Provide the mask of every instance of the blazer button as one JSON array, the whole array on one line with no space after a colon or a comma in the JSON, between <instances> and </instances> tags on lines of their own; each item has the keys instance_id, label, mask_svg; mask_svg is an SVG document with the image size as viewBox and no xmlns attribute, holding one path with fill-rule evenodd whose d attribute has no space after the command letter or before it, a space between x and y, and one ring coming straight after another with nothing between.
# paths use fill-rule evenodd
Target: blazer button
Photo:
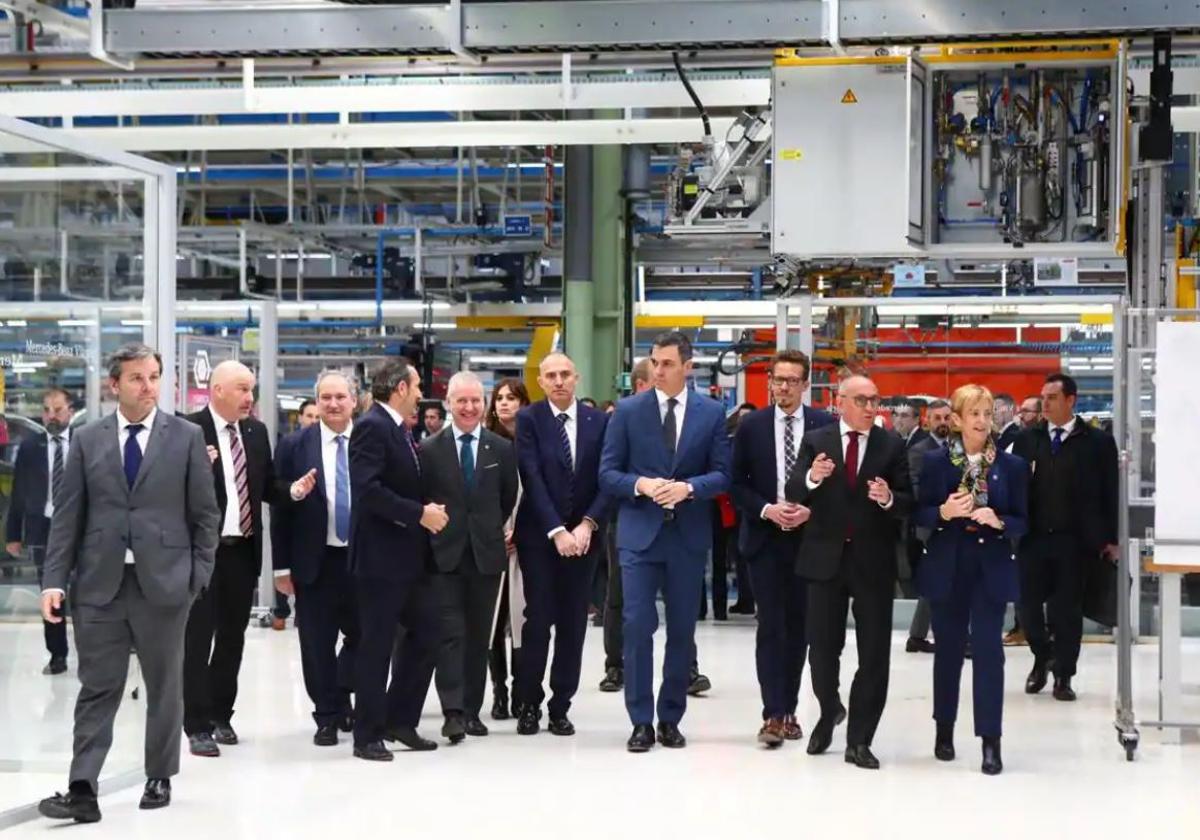
<instances>
[{"instance_id":1,"label":"blazer button","mask_svg":"<svg viewBox=\"0 0 1200 840\"><path fill-rule=\"evenodd\" d=\"M985 543L985 539L981 537L978 541L980 545Z\"/></svg>"}]
</instances>

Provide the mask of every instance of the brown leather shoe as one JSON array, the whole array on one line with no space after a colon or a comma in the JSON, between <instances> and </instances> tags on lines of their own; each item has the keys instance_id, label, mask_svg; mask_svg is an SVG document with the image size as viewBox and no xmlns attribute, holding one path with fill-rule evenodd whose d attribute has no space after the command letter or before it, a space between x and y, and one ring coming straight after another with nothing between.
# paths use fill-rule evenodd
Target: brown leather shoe
<instances>
[{"instance_id":1,"label":"brown leather shoe","mask_svg":"<svg viewBox=\"0 0 1200 840\"><path fill-rule=\"evenodd\" d=\"M757 738L759 742L770 748L776 748L782 744L785 739L783 720L778 718L772 718L765 721L759 731Z\"/></svg>"},{"instance_id":2,"label":"brown leather shoe","mask_svg":"<svg viewBox=\"0 0 1200 840\"><path fill-rule=\"evenodd\" d=\"M1010 632L1003 638L1003 646L1023 646L1028 644L1024 631L1018 628Z\"/></svg>"},{"instance_id":3,"label":"brown leather shoe","mask_svg":"<svg viewBox=\"0 0 1200 840\"><path fill-rule=\"evenodd\" d=\"M787 740L801 740L803 736L803 731L797 720L796 715L786 715L783 720L782 725L784 738Z\"/></svg>"},{"instance_id":4,"label":"brown leather shoe","mask_svg":"<svg viewBox=\"0 0 1200 840\"><path fill-rule=\"evenodd\" d=\"M273 630L282 631L286 629L286 619L277 616L273 616L271 625Z\"/></svg>"}]
</instances>

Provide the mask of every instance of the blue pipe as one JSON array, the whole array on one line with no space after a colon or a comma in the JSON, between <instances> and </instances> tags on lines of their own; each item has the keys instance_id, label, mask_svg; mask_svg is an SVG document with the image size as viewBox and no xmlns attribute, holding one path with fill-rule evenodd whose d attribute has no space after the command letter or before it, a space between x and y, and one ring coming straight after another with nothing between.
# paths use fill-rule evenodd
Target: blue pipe
<instances>
[{"instance_id":1,"label":"blue pipe","mask_svg":"<svg viewBox=\"0 0 1200 840\"><path fill-rule=\"evenodd\" d=\"M386 232L381 230L377 237L376 249L375 278L376 326L382 328L383 324L383 312L382 305L383 301L384 255L384 244Z\"/></svg>"},{"instance_id":2,"label":"blue pipe","mask_svg":"<svg viewBox=\"0 0 1200 840\"><path fill-rule=\"evenodd\" d=\"M763 271L761 265L752 269L751 280L751 298L754 300L762 300L762 277Z\"/></svg>"}]
</instances>

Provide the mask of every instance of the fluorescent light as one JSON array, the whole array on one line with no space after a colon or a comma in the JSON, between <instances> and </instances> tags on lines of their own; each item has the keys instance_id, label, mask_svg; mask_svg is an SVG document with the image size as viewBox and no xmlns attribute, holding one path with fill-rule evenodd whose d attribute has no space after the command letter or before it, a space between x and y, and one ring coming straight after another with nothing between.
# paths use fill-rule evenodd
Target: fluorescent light
<instances>
[{"instance_id":1,"label":"fluorescent light","mask_svg":"<svg viewBox=\"0 0 1200 840\"><path fill-rule=\"evenodd\" d=\"M18 363L14 363L11 369L18 372L31 372L38 369L46 368L49 363L42 361L23 361Z\"/></svg>"},{"instance_id":2,"label":"fluorescent light","mask_svg":"<svg viewBox=\"0 0 1200 840\"><path fill-rule=\"evenodd\" d=\"M714 364L718 362L719 358L718 356L708 355L694 355L692 359L694 364Z\"/></svg>"},{"instance_id":3,"label":"fluorescent light","mask_svg":"<svg viewBox=\"0 0 1200 840\"><path fill-rule=\"evenodd\" d=\"M704 329L721 329L744 330L757 330L774 329L776 325L773 323L746 323L738 324L716 323L711 323L705 322Z\"/></svg>"},{"instance_id":4,"label":"fluorescent light","mask_svg":"<svg viewBox=\"0 0 1200 840\"><path fill-rule=\"evenodd\" d=\"M27 321L23 320L9 320L6 322L8 327L27 327L28 325Z\"/></svg>"},{"instance_id":5,"label":"fluorescent light","mask_svg":"<svg viewBox=\"0 0 1200 840\"><path fill-rule=\"evenodd\" d=\"M148 320L140 319L123 319L119 322L122 326L135 327L141 327L148 326L150 322Z\"/></svg>"},{"instance_id":6,"label":"fluorescent light","mask_svg":"<svg viewBox=\"0 0 1200 840\"><path fill-rule=\"evenodd\" d=\"M84 327L96 325L96 321L89 319L62 319L57 322L60 327Z\"/></svg>"},{"instance_id":7,"label":"fluorescent light","mask_svg":"<svg viewBox=\"0 0 1200 840\"><path fill-rule=\"evenodd\" d=\"M428 325L417 323L412 324L412 329L419 330L427 329L438 330L450 330L458 328L455 322L434 322Z\"/></svg>"},{"instance_id":8,"label":"fluorescent light","mask_svg":"<svg viewBox=\"0 0 1200 840\"><path fill-rule=\"evenodd\" d=\"M522 355L520 356L513 355L509 356L496 355L494 356L474 356L468 357L467 361L469 365L482 366L523 366L527 360L527 356Z\"/></svg>"}]
</instances>

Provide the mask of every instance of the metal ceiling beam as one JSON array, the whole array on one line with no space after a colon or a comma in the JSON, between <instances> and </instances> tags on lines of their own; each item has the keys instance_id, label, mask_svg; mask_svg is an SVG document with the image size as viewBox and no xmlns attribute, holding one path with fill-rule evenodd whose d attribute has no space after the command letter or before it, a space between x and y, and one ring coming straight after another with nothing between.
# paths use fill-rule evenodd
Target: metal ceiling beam
<instances>
[{"instance_id":1,"label":"metal ceiling beam","mask_svg":"<svg viewBox=\"0 0 1200 840\"><path fill-rule=\"evenodd\" d=\"M841 44L978 39L982 37L1042 37L1070 32L1140 34L1156 30L1195 32L1200 26L1193 3L1117 0L838 0L836 30L824 25L822 0L563 0L556 2L481 3L464 0L459 4L348 5L323 8L155 8L109 11L105 21L105 45L110 52L165 55L370 54L451 54L456 51L477 55L524 51L579 52L649 48L669 50L729 46L814 46L828 44L829 31L835 31Z\"/></svg>"}]
</instances>

